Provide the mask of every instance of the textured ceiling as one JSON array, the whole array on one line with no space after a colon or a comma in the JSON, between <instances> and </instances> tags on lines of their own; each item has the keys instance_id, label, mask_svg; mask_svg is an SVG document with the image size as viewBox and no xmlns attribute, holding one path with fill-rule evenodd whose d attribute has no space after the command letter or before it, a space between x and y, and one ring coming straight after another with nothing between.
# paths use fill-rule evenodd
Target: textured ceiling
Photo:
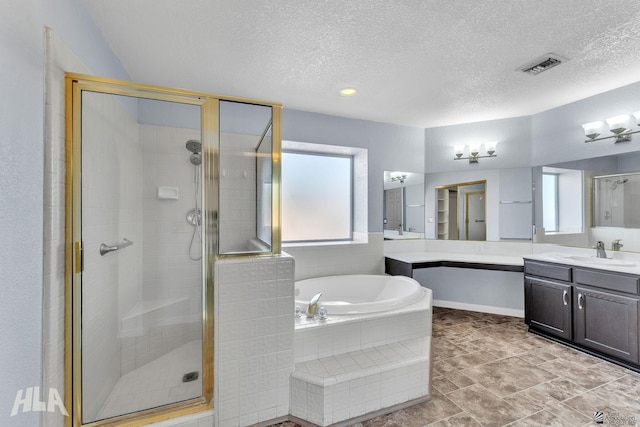
<instances>
[{"instance_id":1,"label":"textured ceiling","mask_svg":"<svg viewBox=\"0 0 640 427\"><path fill-rule=\"evenodd\" d=\"M640 6L637 0L309 0L82 0L134 81L280 102L287 108L421 127L430 127L533 114L640 80ZM550 51L570 60L535 77L515 70ZM337 95L343 86L355 86L360 93L349 98Z\"/></svg>"}]
</instances>

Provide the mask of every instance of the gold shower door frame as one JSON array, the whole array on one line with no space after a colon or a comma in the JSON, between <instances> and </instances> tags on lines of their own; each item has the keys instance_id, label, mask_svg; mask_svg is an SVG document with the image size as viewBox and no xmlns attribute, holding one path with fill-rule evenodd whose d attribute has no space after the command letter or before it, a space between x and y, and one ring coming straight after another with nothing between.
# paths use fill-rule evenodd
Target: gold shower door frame
<instances>
[{"instance_id":1,"label":"gold shower door frame","mask_svg":"<svg viewBox=\"0 0 640 427\"><path fill-rule=\"evenodd\" d=\"M69 415L64 423L68 427L100 427L117 425L139 426L213 408L214 284L214 264L218 256L218 243L217 214L219 210L219 101L224 100L272 107L273 130L272 165L272 254L280 254L280 195L281 105L267 102L143 84L113 79L66 73L65 80L65 292L65 352L64 361L65 375L64 402ZM82 424L82 361L81 354L82 336L81 321L82 317L81 296L83 261L81 210L81 199L82 95L84 91L196 105L201 107L202 164L203 181L202 185L203 209L202 217L203 241L202 275L203 279L202 330L202 395L197 398L108 419Z\"/></svg>"}]
</instances>

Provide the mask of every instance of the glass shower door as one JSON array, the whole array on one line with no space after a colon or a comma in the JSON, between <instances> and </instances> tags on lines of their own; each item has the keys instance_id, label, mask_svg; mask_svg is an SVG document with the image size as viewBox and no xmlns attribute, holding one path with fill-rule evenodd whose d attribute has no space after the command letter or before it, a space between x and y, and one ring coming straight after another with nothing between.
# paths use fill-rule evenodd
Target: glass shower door
<instances>
[{"instance_id":1,"label":"glass shower door","mask_svg":"<svg viewBox=\"0 0 640 427\"><path fill-rule=\"evenodd\" d=\"M81 277L81 356L82 424L97 422L188 401L201 402L203 398L203 283L202 178L201 105L88 91L82 91L81 115L81 230L84 262Z\"/></svg>"}]
</instances>

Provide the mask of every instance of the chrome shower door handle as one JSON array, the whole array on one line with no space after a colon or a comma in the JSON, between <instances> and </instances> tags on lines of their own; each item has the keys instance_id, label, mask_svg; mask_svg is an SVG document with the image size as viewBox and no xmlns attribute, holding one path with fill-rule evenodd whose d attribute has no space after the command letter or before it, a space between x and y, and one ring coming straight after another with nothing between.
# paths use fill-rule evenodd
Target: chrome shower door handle
<instances>
[{"instance_id":1,"label":"chrome shower door handle","mask_svg":"<svg viewBox=\"0 0 640 427\"><path fill-rule=\"evenodd\" d=\"M566 306L568 305L567 296L568 296L568 292L565 290L564 289L562 297L563 305Z\"/></svg>"},{"instance_id":2,"label":"chrome shower door handle","mask_svg":"<svg viewBox=\"0 0 640 427\"><path fill-rule=\"evenodd\" d=\"M108 253L115 251L116 251L120 248L117 245L113 246L109 246L103 243L101 243L99 251L100 251L100 255L103 256Z\"/></svg>"},{"instance_id":3,"label":"chrome shower door handle","mask_svg":"<svg viewBox=\"0 0 640 427\"><path fill-rule=\"evenodd\" d=\"M111 246L107 245L103 243L101 244L99 249L101 257L108 253L119 250L132 245L133 243L132 241L126 238L123 238L122 242L118 244Z\"/></svg>"}]
</instances>

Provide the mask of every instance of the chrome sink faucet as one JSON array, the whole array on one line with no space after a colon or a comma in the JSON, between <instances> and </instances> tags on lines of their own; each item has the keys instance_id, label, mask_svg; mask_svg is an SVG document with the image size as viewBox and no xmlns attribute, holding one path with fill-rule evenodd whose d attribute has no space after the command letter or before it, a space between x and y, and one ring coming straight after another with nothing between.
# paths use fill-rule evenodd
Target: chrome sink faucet
<instances>
[{"instance_id":1,"label":"chrome sink faucet","mask_svg":"<svg viewBox=\"0 0 640 427\"><path fill-rule=\"evenodd\" d=\"M621 239L617 239L612 242L612 248L610 248L614 251L619 251L621 247L625 246L621 243Z\"/></svg>"},{"instance_id":2,"label":"chrome sink faucet","mask_svg":"<svg viewBox=\"0 0 640 427\"><path fill-rule=\"evenodd\" d=\"M314 318L315 315L317 311L318 305L318 303L322 294L323 293L319 292L313 296L309 302L309 304L306 311L306 317L309 318Z\"/></svg>"},{"instance_id":3,"label":"chrome sink faucet","mask_svg":"<svg viewBox=\"0 0 640 427\"><path fill-rule=\"evenodd\" d=\"M607 258L607 256L606 252L604 248L604 243L601 241L597 241L596 246L594 247L596 250L598 259L599 258Z\"/></svg>"}]
</instances>

